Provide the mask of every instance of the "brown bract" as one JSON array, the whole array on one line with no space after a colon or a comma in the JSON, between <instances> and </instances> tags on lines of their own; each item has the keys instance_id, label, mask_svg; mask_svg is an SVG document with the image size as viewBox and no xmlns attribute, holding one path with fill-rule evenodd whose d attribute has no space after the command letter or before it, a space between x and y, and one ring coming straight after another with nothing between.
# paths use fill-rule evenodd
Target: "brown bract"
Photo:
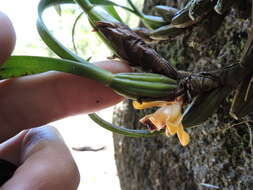
<instances>
[{"instance_id":1,"label":"brown bract","mask_svg":"<svg viewBox=\"0 0 253 190\"><path fill-rule=\"evenodd\" d=\"M139 66L145 69L150 70L150 69L156 73L163 74L173 79L178 79L178 74L175 68L166 60L162 57L152 48L147 44L134 32L126 25L122 23L116 23L110 22L100 21L96 23L96 29L103 33L104 36L109 40L113 47L112 47L119 57L129 62L133 66Z\"/></svg>"}]
</instances>

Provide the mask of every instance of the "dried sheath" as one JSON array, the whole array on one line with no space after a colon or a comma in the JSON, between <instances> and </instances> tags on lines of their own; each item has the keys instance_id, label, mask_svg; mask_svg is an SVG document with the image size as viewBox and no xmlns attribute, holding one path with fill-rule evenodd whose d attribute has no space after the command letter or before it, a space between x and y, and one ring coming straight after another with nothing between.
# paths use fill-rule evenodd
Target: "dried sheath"
<instances>
[{"instance_id":1,"label":"dried sheath","mask_svg":"<svg viewBox=\"0 0 253 190\"><path fill-rule=\"evenodd\" d=\"M145 69L150 69L157 73L165 75L173 79L178 79L178 73L174 67L166 60L159 55L156 51L149 46L134 32L126 25L121 23L106 22L100 21L96 23L96 28L109 40L119 57L129 62L133 66L139 66Z\"/></svg>"}]
</instances>

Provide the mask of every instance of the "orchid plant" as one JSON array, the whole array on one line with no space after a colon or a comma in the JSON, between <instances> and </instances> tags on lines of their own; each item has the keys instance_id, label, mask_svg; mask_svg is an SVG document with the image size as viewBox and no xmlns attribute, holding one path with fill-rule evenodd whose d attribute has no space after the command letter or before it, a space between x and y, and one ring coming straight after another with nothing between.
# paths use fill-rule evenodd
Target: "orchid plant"
<instances>
[{"instance_id":1,"label":"orchid plant","mask_svg":"<svg viewBox=\"0 0 253 190\"><path fill-rule=\"evenodd\" d=\"M0 69L0 79L25 76L50 71L59 71L93 79L110 87L116 92L126 98L133 100L134 109L144 109L152 107L160 107L155 113L146 116L139 121L148 127L148 130L134 130L116 126L107 122L94 113L90 114L90 118L101 126L115 133L133 137L148 137L163 134L170 136L177 134L181 144L186 147L190 138L184 128L196 126L206 121L217 109L222 101L235 89L237 90L231 109L231 114L235 119L240 118L252 111L253 105L252 73L253 69L251 62L253 58L253 34L249 29L249 37L240 63L235 63L228 67L213 71L194 73L179 70L150 47L148 43L155 43L161 41L173 39L182 34L190 28L195 26L209 14L225 14L237 1L223 0L189 0L182 9L160 5L155 7L158 16L144 14L129 0L129 8L108 0L41 0L38 7L37 29L42 39L47 45L59 58L27 56L12 56ZM61 4L78 4L89 18L89 22L101 39L112 51L117 59L127 61L130 66L141 68L142 72L114 74L97 67L68 49L50 33L42 18L43 11L47 8L53 6L59 9ZM120 7L138 16L146 28L132 29L124 23L115 9L115 6ZM243 80L234 80L235 74Z\"/></svg>"}]
</instances>

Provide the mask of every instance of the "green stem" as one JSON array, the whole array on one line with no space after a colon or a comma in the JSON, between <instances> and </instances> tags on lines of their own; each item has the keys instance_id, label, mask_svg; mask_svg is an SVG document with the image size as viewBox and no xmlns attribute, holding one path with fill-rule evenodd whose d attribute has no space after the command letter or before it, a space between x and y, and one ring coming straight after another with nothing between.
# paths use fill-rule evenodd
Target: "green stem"
<instances>
[{"instance_id":1,"label":"green stem","mask_svg":"<svg viewBox=\"0 0 253 190\"><path fill-rule=\"evenodd\" d=\"M95 5L91 4L89 0L75 0L81 7L85 12L87 12L93 8L94 6Z\"/></svg>"}]
</instances>

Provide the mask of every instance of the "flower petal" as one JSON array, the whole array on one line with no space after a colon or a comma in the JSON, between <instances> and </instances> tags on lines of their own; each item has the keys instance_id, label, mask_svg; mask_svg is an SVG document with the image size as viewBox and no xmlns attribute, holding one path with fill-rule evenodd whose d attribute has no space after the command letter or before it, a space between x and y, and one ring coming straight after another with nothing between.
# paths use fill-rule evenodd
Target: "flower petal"
<instances>
[{"instance_id":1,"label":"flower petal","mask_svg":"<svg viewBox=\"0 0 253 190\"><path fill-rule=\"evenodd\" d=\"M167 106L163 106L165 107L160 108L155 112L152 114L146 116L141 119L140 122L146 125L152 130L160 130L166 126L166 121L168 117L168 113L171 113L171 109Z\"/></svg>"},{"instance_id":2,"label":"flower petal","mask_svg":"<svg viewBox=\"0 0 253 190\"><path fill-rule=\"evenodd\" d=\"M177 135L182 146L185 146L189 144L190 138L188 133L184 131L182 123L178 128Z\"/></svg>"},{"instance_id":3,"label":"flower petal","mask_svg":"<svg viewBox=\"0 0 253 190\"><path fill-rule=\"evenodd\" d=\"M146 126L147 126L149 130L154 131L161 130L159 129L163 128L163 125L155 122L154 124L154 120L152 120L150 115L148 115L139 120L139 122L140 122Z\"/></svg>"},{"instance_id":4,"label":"flower petal","mask_svg":"<svg viewBox=\"0 0 253 190\"><path fill-rule=\"evenodd\" d=\"M167 136L173 135L177 133L178 129L178 125L176 122L176 124L169 121L166 121L166 131L165 132Z\"/></svg>"},{"instance_id":5,"label":"flower petal","mask_svg":"<svg viewBox=\"0 0 253 190\"><path fill-rule=\"evenodd\" d=\"M154 107L158 106L156 107L160 107L162 106L171 104L173 102L161 101L156 101L144 102L140 103L137 101L133 101L133 107L136 109L145 109Z\"/></svg>"}]
</instances>

